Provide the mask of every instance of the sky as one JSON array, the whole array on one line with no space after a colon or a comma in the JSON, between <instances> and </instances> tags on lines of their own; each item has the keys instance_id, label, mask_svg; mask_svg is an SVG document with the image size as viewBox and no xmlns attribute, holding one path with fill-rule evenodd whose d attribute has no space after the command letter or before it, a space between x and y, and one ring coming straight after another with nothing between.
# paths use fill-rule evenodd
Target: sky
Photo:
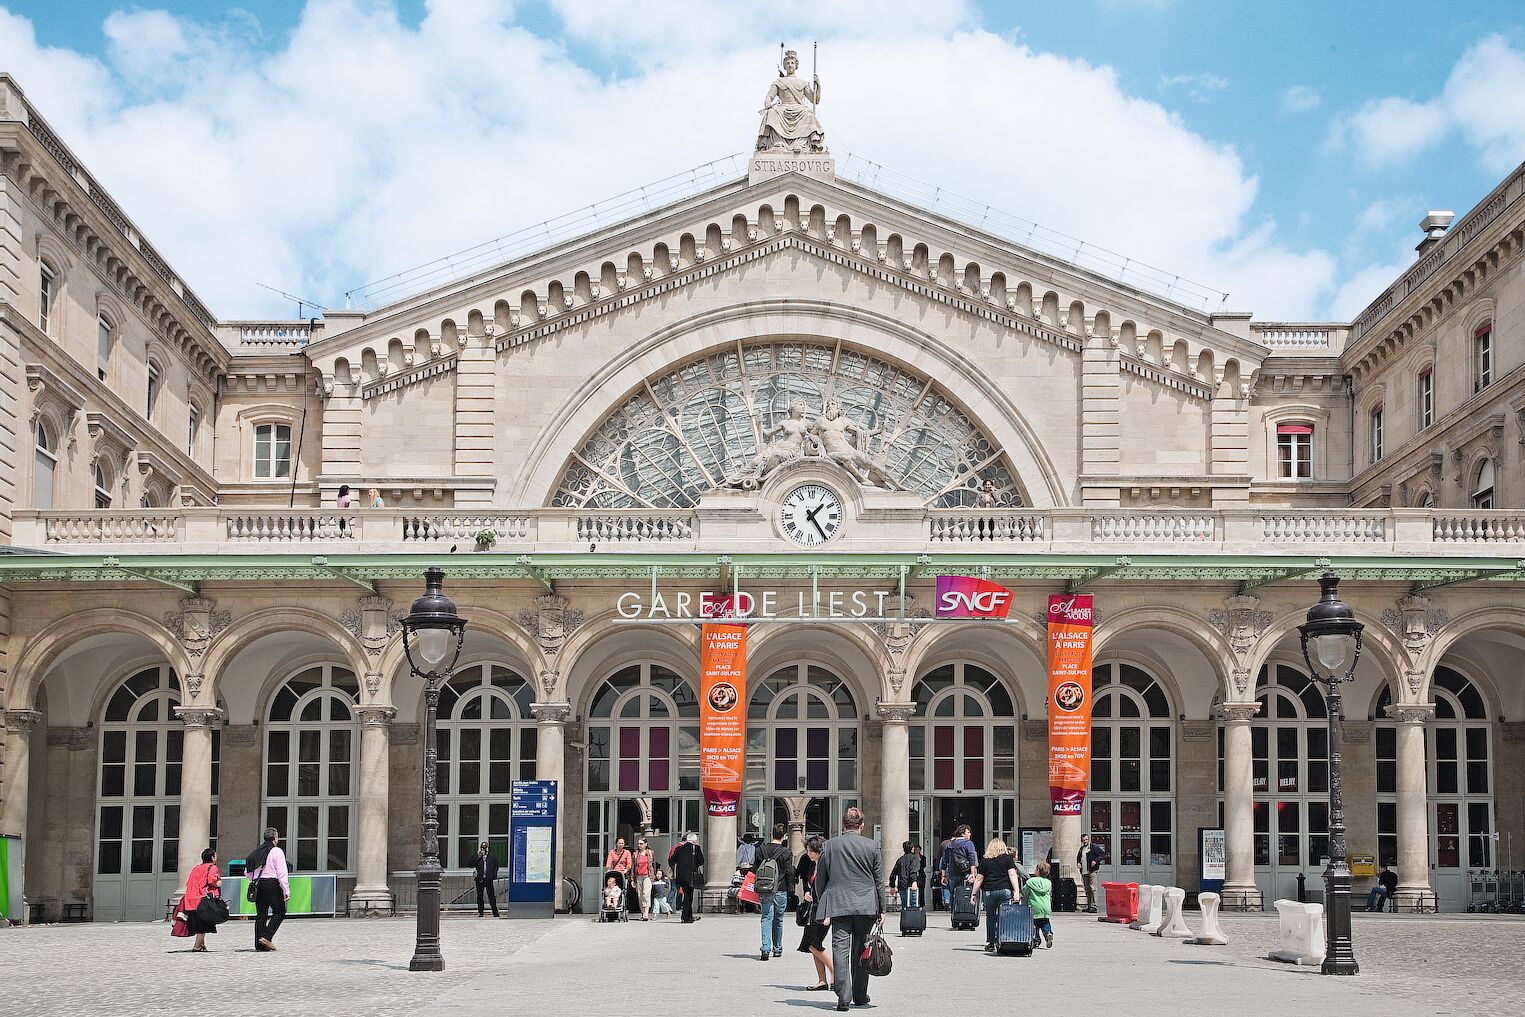
<instances>
[{"instance_id":1,"label":"sky","mask_svg":"<svg viewBox=\"0 0 1525 1017\"><path fill-rule=\"evenodd\" d=\"M336 308L364 284L751 147L781 40L805 54L819 41L820 116L833 155L851 154L1229 294L1225 307L1272 321L1350 320L1412 261L1426 211L1471 209L1525 156L1525 4L1479 0L1466 4L1190 0L1072 0L1066 4L954 0L773 0L769 4L670 0L274 0L127 4L105 0L0 0L0 70L12 73L32 103L219 318L294 317L298 307L275 289Z\"/></svg>"}]
</instances>

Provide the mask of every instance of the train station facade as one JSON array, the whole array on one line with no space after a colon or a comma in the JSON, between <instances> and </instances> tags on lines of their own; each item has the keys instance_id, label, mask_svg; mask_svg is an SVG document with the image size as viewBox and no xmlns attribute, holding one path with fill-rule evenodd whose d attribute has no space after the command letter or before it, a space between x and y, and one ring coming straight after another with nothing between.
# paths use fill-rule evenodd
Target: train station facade
<instances>
[{"instance_id":1,"label":"train station facade","mask_svg":"<svg viewBox=\"0 0 1525 1017\"><path fill-rule=\"evenodd\" d=\"M458 278L308 321L223 322L204 306L8 77L0 76L0 466L3 509L0 833L22 837L34 915L156 919L205 844L240 858L267 824L283 830L297 871L335 874L350 913L407 905L418 851L423 690L405 664L398 620L435 564L469 624L461 664L441 699L438 781L445 869L462 880L479 840L506 851L510 782L560 781L559 873L590 887L615 836L701 834L719 893L740 835L786 822L794 839L836 830L844 807L863 806L892 859L905 839L935 846L962 819L983 838L1051 828L1064 864L1085 830L1108 848L1107 877L1196 887L1202 829L1225 831L1228 899L1254 907L1318 881L1328 843L1329 742L1323 695L1304 668L1296 631L1329 568L1367 628L1355 681L1344 690L1344 794L1351 852L1395 863L1403 907L1464 907L1468 870L1516 867L1525 849L1525 588L1525 345L1520 338L1525 172L1515 171L1466 215L1428 217L1414 264L1351 323L1265 323L1046 252L837 166L828 149L768 147L701 187ZM681 598L737 591L771 598L773 619L748 634L745 783L738 817L705 818L699 789L699 629L671 619ZM1045 603L1065 590L1095 601L1093 768L1083 815L1056 820L1047 789ZM1005 621L929 622L938 575L981 576L1015 592Z\"/></svg>"}]
</instances>

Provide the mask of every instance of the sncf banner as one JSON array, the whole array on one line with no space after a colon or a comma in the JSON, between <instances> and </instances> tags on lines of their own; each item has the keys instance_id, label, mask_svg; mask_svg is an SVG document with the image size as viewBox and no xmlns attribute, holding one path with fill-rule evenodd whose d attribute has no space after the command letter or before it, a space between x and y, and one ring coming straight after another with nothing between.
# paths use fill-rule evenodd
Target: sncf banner
<instances>
[{"instance_id":1,"label":"sncf banner","mask_svg":"<svg viewBox=\"0 0 1525 1017\"><path fill-rule=\"evenodd\" d=\"M939 618L981 618L1006 619L1015 595L1003 586L986 580L962 576L938 576L936 582L935 615Z\"/></svg>"},{"instance_id":2,"label":"sncf banner","mask_svg":"<svg viewBox=\"0 0 1525 1017\"><path fill-rule=\"evenodd\" d=\"M1081 815L1088 783L1091 752L1093 605L1092 595L1055 595L1049 597L1047 617L1049 683L1048 696L1049 780L1053 815Z\"/></svg>"},{"instance_id":3,"label":"sncf banner","mask_svg":"<svg viewBox=\"0 0 1525 1017\"><path fill-rule=\"evenodd\" d=\"M704 623L701 630L700 774L702 792L709 816L736 816L743 778L746 706L746 625L742 623Z\"/></svg>"}]
</instances>

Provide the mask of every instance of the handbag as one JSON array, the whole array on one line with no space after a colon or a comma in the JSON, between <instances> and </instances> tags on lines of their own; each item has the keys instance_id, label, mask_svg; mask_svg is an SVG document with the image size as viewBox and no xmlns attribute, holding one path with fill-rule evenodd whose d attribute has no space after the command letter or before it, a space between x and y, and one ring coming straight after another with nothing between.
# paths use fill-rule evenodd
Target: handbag
<instances>
[{"instance_id":1,"label":"handbag","mask_svg":"<svg viewBox=\"0 0 1525 1017\"><path fill-rule=\"evenodd\" d=\"M868 975L876 977L884 977L891 973L893 962L892 950L882 934L882 925L876 922L865 942L862 958L862 966Z\"/></svg>"},{"instance_id":2,"label":"handbag","mask_svg":"<svg viewBox=\"0 0 1525 1017\"><path fill-rule=\"evenodd\" d=\"M814 921L816 906L814 901L805 901L801 900L796 910L796 925L802 928L809 927Z\"/></svg>"},{"instance_id":3,"label":"handbag","mask_svg":"<svg viewBox=\"0 0 1525 1017\"><path fill-rule=\"evenodd\" d=\"M230 919L230 913L226 902L219 896L211 892L207 892L198 904L195 912L198 920L209 926L215 927Z\"/></svg>"},{"instance_id":4,"label":"handbag","mask_svg":"<svg viewBox=\"0 0 1525 1017\"><path fill-rule=\"evenodd\" d=\"M246 900L251 903L255 903L256 899L259 880L257 879L249 879L247 883Z\"/></svg>"}]
</instances>

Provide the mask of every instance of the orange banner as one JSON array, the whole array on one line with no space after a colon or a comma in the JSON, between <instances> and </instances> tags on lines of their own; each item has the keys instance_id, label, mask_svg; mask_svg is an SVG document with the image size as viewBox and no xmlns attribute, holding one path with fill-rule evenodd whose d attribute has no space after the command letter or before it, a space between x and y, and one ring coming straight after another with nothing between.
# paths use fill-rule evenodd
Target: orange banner
<instances>
[{"instance_id":1,"label":"orange banner","mask_svg":"<svg viewBox=\"0 0 1525 1017\"><path fill-rule=\"evenodd\" d=\"M741 623L703 624L701 636L701 696L700 735L701 787L708 814L714 816L733 816L737 814L742 785L746 718L746 625Z\"/></svg>"},{"instance_id":2,"label":"orange banner","mask_svg":"<svg viewBox=\"0 0 1525 1017\"><path fill-rule=\"evenodd\" d=\"M1091 751L1093 610L1092 595L1056 595L1049 598L1048 616L1048 703L1049 779L1053 815L1081 815L1088 785Z\"/></svg>"}]
</instances>

